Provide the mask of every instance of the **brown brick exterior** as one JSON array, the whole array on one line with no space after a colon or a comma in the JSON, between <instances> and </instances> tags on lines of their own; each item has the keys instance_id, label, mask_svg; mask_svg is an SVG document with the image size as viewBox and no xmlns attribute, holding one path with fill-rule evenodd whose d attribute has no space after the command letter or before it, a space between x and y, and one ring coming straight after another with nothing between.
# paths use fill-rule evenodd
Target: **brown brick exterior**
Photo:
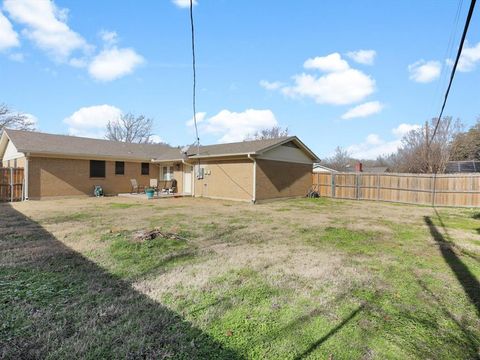
<instances>
[{"instance_id":1,"label":"brown brick exterior","mask_svg":"<svg viewBox=\"0 0 480 360\"><path fill-rule=\"evenodd\" d=\"M195 196L227 199L236 200L251 201L253 197L253 162L247 158L240 160L219 160L201 161L201 166L205 168L205 174L204 179L199 180L195 179ZM207 172L211 172L210 176Z\"/></svg>"},{"instance_id":2,"label":"brown brick exterior","mask_svg":"<svg viewBox=\"0 0 480 360\"><path fill-rule=\"evenodd\" d=\"M106 171L105 178L90 178L90 160L31 157L29 160L29 199L37 199L46 197L65 196L93 195L94 185L100 185L106 194L111 194L126 193L131 191L131 184L130 179L135 178L140 185L149 185L150 178L158 178L159 172L158 166L154 164L150 164L150 175L141 175L141 166L140 162L125 162L125 175L115 175L115 161L106 161Z\"/></svg>"},{"instance_id":3,"label":"brown brick exterior","mask_svg":"<svg viewBox=\"0 0 480 360\"><path fill-rule=\"evenodd\" d=\"M106 178L90 178L90 161L81 159L67 159L40 157L29 157L29 199L35 199L64 196L92 196L94 185L101 185L106 194L126 193L131 191L130 179L135 178L140 185L147 186L150 179L159 177L159 167L164 164L150 164L150 175L141 175L141 167L140 162L125 162L125 175L115 175L115 161L106 161ZM247 201L251 201L253 197L253 162L249 159L240 159L236 160L202 160L201 165L205 170L204 179L194 180L195 196ZM312 185L311 170L311 165L269 160L256 159L256 201L287 197L304 196ZM183 193L183 163L173 163L174 177L177 181L177 193Z\"/></svg>"},{"instance_id":4,"label":"brown brick exterior","mask_svg":"<svg viewBox=\"0 0 480 360\"><path fill-rule=\"evenodd\" d=\"M257 159L256 176L256 199L260 201L263 200L287 197L292 197L305 196L312 185L312 165L278 161Z\"/></svg>"}]
</instances>

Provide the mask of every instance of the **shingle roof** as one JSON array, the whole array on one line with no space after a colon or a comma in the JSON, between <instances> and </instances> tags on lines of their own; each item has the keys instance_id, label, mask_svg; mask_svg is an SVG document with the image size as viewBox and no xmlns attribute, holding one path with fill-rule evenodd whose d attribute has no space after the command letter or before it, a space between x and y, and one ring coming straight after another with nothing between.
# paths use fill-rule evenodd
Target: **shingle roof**
<instances>
[{"instance_id":1,"label":"shingle roof","mask_svg":"<svg viewBox=\"0 0 480 360\"><path fill-rule=\"evenodd\" d=\"M159 159L172 160L181 159L181 154L179 149L170 147L163 144L137 144L72 136L62 135L57 135L38 132L6 129L5 131L19 152L41 154L50 154L76 156L104 157L120 159L141 160Z\"/></svg>"},{"instance_id":2,"label":"shingle roof","mask_svg":"<svg viewBox=\"0 0 480 360\"><path fill-rule=\"evenodd\" d=\"M6 129L5 132L19 152L37 154L105 158L148 161L150 160L163 161L171 160L180 161L183 157L180 150L163 144L138 144L63 135L59 135L28 131ZM191 146L187 152L187 156L195 158L255 154L259 154L277 145L292 141L300 145L310 155L312 159L316 159L316 155L309 149L295 136L274 139L258 140L202 146L198 155L196 146Z\"/></svg>"},{"instance_id":3,"label":"shingle roof","mask_svg":"<svg viewBox=\"0 0 480 360\"><path fill-rule=\"evenodd\" d=\"M226 155L257 154L278 144L281 144L293 140L299 142L307 151L311 153L313 159L317 157L295 136L291 136L289 137L285 137L273 139L246 141L232 143L218 144L214 145L200 146L200 153L197 155L197 149L194 145L190 147L187 153L189 157L210 157Z\"/></svg>"}]
</instances>

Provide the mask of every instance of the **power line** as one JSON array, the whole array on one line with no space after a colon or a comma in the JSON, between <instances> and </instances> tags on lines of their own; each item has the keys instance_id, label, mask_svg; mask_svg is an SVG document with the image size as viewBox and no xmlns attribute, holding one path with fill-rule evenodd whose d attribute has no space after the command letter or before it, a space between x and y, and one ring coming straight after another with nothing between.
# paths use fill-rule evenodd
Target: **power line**
<instances>
[{"instance_id":1,"label":"power line","mask_svg":"<svg viewBox=\"0 0 480 360\"><path fill-rule=\"evenodd\" d=\"M454 18L452 25L452 29L447 45L443 59L449 59L453 58L453 53L455 41L457 36L458 26L463 5L463 0L458 0L456 12ZM435 95L432 101L432 107L431 111L433 112L435 109L440 107L443 100L443 96L440 90L446 88L448 80L448 76L446 66L442 66L441 72L440 79L436 84L435 91Z\"/></svg>"},{"instance_id":2,"label":"power line","mask_svg":"<svg viewBox=\"0 0 480 360\"><path fill-rule=\"evenodd\" d=\"M439 116L438 116L436 125L429 143L433 141L439 126L446 104L450 90L456 70L462 51L469 25L471 20L475 5L476 0L471 0L471 2L469 10L461 39L457 54L456 59L453 66L448 86L445 95Z\"/></svg>"},{"instance_id":3,"label":"power line","mask_svg":"<svg viewBox=\"0 0 480 360\"><path fill-rule=\"evenodd\" d=\"M197 151L197 155L199 154L200 140L199 136L196 115L196 71L195 48L195 35L193 13L193 0L190 0L190 13L191 35L191 41L192 57L193 79L193 95L192 99L193 111L193 119L195 128L196 138Z\"/></svg>"}]
</instances>

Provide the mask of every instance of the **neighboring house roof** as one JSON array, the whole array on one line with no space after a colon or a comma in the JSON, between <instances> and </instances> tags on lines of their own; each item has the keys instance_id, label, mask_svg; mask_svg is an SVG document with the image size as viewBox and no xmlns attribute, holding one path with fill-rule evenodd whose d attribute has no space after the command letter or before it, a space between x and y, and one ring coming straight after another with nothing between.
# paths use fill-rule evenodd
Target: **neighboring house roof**
<instances>
[{"instance_id":1,"label":"neighboring house roof","mask_svg":"<svg viewBox=\"0 0 480 360\"><path fill-rule=\"evenodd\" d=\"M328 167L324 166L320 164L314 164L313 167L313 172L318 172L333 173L337 173L338 171Z\"/></svg>"},{"instance_id":2,"label":"neighboring house roof","mask_svg":"<svg viewBox=\"0 0 480 360\"><path fill-rule=\"evenodd\" d=\"M80 157L82 156L95 157L103 157L119 159L140 160L149 160L153 158L160 159L182 159L181 154L179 149L170 147L163 144L139 144L88 138L73 136L49 134L45 133L19 130L6 129L2 138L6 135L13 143L19 152L46 155L56 155Z\"/></svg>"},{"instance_id":3,"label":"neighboring house roof","mask_svg":"<svg viewBox=\"0 0 480 360\"><path fill-rule=\"evenodd\" d=\"M302 142L295 136L291 136L289 137L285 137L273 139L257 140L212 145L200 146L200 151L197 155L197 149L194 145L190 147L187 153L190 158L202 158L244 155L260 155L278 146L291 142L295 143L302 150L313 160L318 160L318 157Z\"/></svg>"},{"instance_id":4,"label":"neighboring house roof","mask_svg":"<svg viewBox=\"0 0 480 360\"><path fill-rule=\"evenodd\" d=\"M386 166L379 166L375 167L363 167L362 172L369 173L384 173L388 171L388 167Z\"/></svg>"}]
</instances>

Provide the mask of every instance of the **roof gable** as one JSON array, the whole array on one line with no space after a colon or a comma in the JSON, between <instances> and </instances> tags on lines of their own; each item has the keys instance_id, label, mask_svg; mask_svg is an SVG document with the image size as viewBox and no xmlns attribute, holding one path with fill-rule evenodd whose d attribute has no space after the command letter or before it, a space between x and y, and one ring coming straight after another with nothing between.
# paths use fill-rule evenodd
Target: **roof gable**
<instances>
[{"instance_id":1,"label":"roof gable","mask_svg":"<svg viewBox=\"0 0 480 360\"><path fill-rule=\"evenodd\" d=\"M313 160L318 160L318 157L304 144L295 136L289 136L291 137L286 137L271 139L247 141L212 145L200 146L199 153L197 155L197 149L193 145L188 151L188 156L192 158L201 158L216 157L240 155L245 155L249 154L254 155L260 155L275 148L284 144L288 144L290 143L308 155Z\"/></svg>"}]
</instances>

